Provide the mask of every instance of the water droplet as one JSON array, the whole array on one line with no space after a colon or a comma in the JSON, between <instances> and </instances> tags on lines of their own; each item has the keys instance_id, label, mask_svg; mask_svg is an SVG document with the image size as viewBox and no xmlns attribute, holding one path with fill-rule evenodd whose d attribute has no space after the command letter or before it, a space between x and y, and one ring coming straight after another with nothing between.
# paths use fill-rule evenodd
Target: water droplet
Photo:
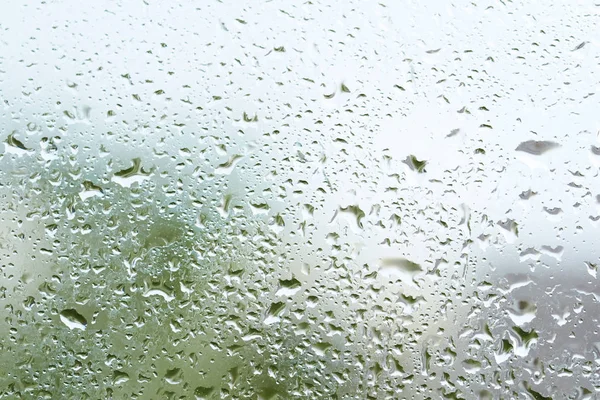
<instances>
[{"instance_id":1,"label":"water droplet","mask_svg":"<svg viewBox=\"0 0 600 400\"><path fill-rule=\"evenodd\" d=\"M59 315L61 322L65 325L72 330L78 329L79 330L86 330L87 324L87 320L80 314L74 309L64 309Z\"/></svg>"},{"instance_id":2,"label":"water droplet","mask_svg":"<svg viewBox=\"0 0 600 400\"><path fill-rule=\"evenodd\" d=\"M380 260L379 274L384 277L391 280L413 280L417 274L423 271L421 265L404 258L384 258Z\"/></svg>"},{"instance_id":3,"label":"water droplet","mask_svg":"<svg viewBox=\"0 0 600 400\"><path fill-rule=\"evenodd\" d=\"M141 159L137 158L132 159L133 165L130 167L116 172L112 178L112 181L124 187L131 187L135 183L139 184L149 178L150 173L143 170L141 166Z\"/></svg>"},{"instance_id":4,"label":"water droplet","mask_svg":"<svg viewBox=\"0 0 600 400\"><path fill-rule=\"evenodd\" d=\"M549 151L560 147L560 144L550 141L540 141L531 140L520 143L515 150L528 153L534 155L541 155Z\"/></svg>"}]
</instances>

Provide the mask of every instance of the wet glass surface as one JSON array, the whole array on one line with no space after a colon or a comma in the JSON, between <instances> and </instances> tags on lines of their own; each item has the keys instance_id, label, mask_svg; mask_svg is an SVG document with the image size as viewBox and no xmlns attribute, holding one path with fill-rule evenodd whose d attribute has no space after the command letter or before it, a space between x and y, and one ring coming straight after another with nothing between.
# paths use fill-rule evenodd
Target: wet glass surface
<instances>
[{"instance_id":1,"label":"wet glass surface","mask_svg":"<svg viewBox=\"0 0 600 400\"><path fill-rule=\"evenodd\" d=\"M599 78L600 6L589 1L377 2L250 2L192 1L78 2L70 0L3 3L0 18L0 398L178 399L595 399L600 388L600 289L598 285L600 198Z\"/></svg>"}]
</instances>

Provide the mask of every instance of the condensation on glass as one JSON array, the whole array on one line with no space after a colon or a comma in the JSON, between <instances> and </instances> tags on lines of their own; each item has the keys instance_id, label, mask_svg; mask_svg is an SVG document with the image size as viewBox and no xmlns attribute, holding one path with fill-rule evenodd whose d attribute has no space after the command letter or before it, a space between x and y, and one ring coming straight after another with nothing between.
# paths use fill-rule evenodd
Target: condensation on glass
<instances>
[{"instance_id":1,"label":"condensation on glass","mask_svg":"<svg viewBox=\"0 0 600 400\"><path fill-rule=\"evenodd\" d=\"M600 119L600 6L592 1L361 2L107 1L35 1L3 3L0 20L0 399L42 399L595 399L600 391L600 288L597 278L600 250Z\"/></svg>"}]
</instances>

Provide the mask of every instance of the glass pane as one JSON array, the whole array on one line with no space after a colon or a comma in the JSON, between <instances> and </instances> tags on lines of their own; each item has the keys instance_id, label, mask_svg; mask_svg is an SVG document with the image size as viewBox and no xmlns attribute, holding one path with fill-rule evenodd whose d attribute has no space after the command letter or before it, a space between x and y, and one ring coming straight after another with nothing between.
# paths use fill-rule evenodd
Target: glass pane
<instances>
[{"instance_id":1,"label":"glass pane","mask_svg":"<svg viewBox=\"0 0 600 400\"><path fill-rule=\"evenodd\" d=\"M2 102L0 125L0 398L169 399L594 399L600 390L599 287L600 144L598 119L600 7L592 1L368 2L306 1L235 2L231 1L129 2L7 1L0 13L0 91Z\"/></svg>"}]
</instances>

